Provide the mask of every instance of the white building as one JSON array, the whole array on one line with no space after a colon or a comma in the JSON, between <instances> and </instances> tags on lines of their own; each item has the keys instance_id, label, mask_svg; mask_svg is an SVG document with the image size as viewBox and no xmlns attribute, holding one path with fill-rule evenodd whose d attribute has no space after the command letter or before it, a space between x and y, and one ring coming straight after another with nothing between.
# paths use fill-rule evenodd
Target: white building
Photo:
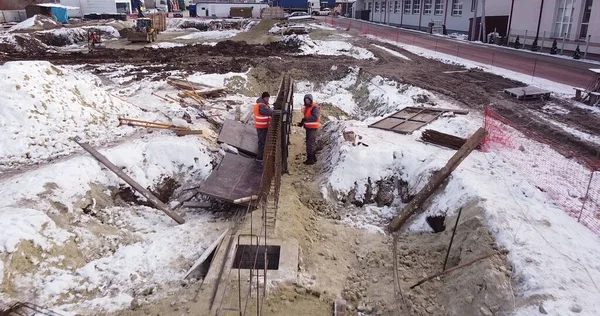
<instances>
[{"instance_id":1,"label":"white building","mask_svg":"<svg viewBox=\"0 0 600 316\"><path fill-rule=\"evenodd\" d=\"M465 33L469 31L470 21L475 15L476 2L479 1L477 8L477 17L481 16L483 4L481 0L395 0L391 1L387 0L357 0L354 6L354 11L370 10L370 21L379 22L402 27L426 30L431 21L437 26L445 25L449 32L461 32ZM511 0L487 0L485 7L486 20L490 21L494 21L493 17L498 17L498 24L503 24L505 31L511 5Z\"/></svg>"},{"instance_id":2,"label":"white building","mask_svg":"<svg viewBox=\"0 0 600 316\"><path fill-rule=\"evenodd\" d=\"M516 36L520 36L520 43L532 44L534 38L538 36L538 45L542 46L542 39L546 48L550 47L554 39L557 39L559 49L562 48L563 37L565 41L564 49L572 51L579 45L583 53L589 40L588 52L593 53L600 53L600 0L515 0L510 25L511 40L515 40Z\"/></svg>"},{"instance_id":3,"label":"white building","mask_svg":"<svg viewBox=\"0 0 600 316\"><path fill-rule=\"evenodd\" d=\"M117 3L130 2L126 0L60 0L60 4L68 6L78 7L80 9L74 10L69 10L69 16L74 17L83 17L84 15L96 13L97 14L117 14Z\"/></svg>"},{"instance_id":4,"label":"white building","mask_svg":"<svg viewBox=\"0 0 600 316\"><path fill-rule=\"evenodd\" d=\"M230 16L230 11L232 7L252 7L252 18L259 18L261 10L262 9L270 6L265 3L257 3L235 2L197 2L196 5L196 13L198 17L210 17L213 15L220 18L225 18Z\"/></svg>"}]
</instances>

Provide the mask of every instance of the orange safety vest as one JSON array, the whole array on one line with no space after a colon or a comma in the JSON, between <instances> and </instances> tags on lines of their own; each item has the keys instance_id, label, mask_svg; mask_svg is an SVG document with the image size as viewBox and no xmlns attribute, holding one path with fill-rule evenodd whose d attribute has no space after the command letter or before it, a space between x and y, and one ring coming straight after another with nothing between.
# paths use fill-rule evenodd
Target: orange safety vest
<instances>
[{"instance_id":1,"label":"orange safety vest","mask_svg":"<svg viewBox=\"0 0 600 316\"><path fill-rule=\"evenodd\" d=\"M318 129L321 127L320 112L316 122L304 122L304 127L308 129ZM304 112L304 118L308 118L312 116L312 111L314 107L319 107L320 110L320 108L317 104L313 103L310 107L303 106L302 111L303 114Z\"/></svg>"},{"instance_id":2,"label":"orange safety vest","mask_svg":"<svg viewBox=\"0 0 600 316\"><path fill-rule=\"evenodd\" d=\"M261 115L259 111L260 105L265 103L257 103L254 108L254 116L255 128L260 129L265 129L269 127L269 123L271 122L271 116L267 116Z\"/></svg>"}]
</instances>

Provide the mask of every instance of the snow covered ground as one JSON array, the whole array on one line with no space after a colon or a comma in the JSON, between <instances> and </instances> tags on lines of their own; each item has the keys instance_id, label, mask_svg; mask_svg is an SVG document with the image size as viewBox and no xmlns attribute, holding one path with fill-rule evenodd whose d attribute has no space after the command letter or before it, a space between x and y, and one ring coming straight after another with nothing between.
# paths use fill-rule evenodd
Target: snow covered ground
<instances>
[{"instance_id":1,"label":"snow covered ground","mask_svg":"<svg viewBox=\"0 0 600 316\"><path fill-rule=\"evenodd\" d=\"M197 258L228 224L205 212L183 211L186 224L179 225L158 210L142 206L126 206L115 197L117 188L125 183L87 154L80 154L16 174L8 174L0 180L0 276L0 305L7 305L16 301L24 301L50 307L66 315L96 315L127 308L131 305L155 300L184 285L180 279ZM162 80L153 80L152 74L142 81L134 81L130 72L138 69L120 65L99 66L102 79L89 73L86 66L57 67L45 62L6 63L2 68L6 107L2 107L2 128L15 133L3 136L16 138L54 137L65 155L83 151L67 137L90 134L90 128L78 129L77 122L84 121L99 134L94 137L106 139L111 135L128 136L134 131L132 127L116 126L116 116L123 114L144 114L133 117L153 120L179 122L184 110L179 105L166 103L150 93L177 95L177 91ZM204 138L193 135L178 138L169 131L156 131L150 134L143 133L121 140L119 145L99 151L143 187L154 188L168 176L182 181L199 181L210 174L217 155ZM189 80L220 87L226 87L232 92L228 97L213 101L211 105L225 108L231 102L240 104L244 115L256 99L239 94L246 90L246 73L227 74L197 74L190 76ZM193 124L181 123L187 126L205 131L203 136L211 137L207 122L192 114ZM48 95L47 109L28 94ZM236 108L226 111L210 110L206 112L223 114L218 119L233 117ZM16 133L20 125L31 123L32 134ZM3 144L16 144L8 148L16 152L26 147L3 140ZM41 154L49 150L36 148L34 157L44 160ZM36 115L46 118L39 121L30 121ZM24 104L16 101L28 98L33 100ZM32 162L26 156L24 163Z\"/></svg>"},{"instance_id":2,"label":"snow covered ground","mask_svg":"<svg viewBox=\"0 0 600 316\"><path fill-rule=\"evenodd\" d=\"M216 40L228 38L235 36L241 32L241 30L217 30L213 31L200 31L177 37L174 39L189 40Z\"/></svg>"},{"instance_id":3,"label":"snow covered ground","mask_svg":"<svg viewBox=\"0 0 600 316\"><path fill-rule=\"evenodd\" d=\"M62 311L95 314L99 311L107 312L128 307L134 297L144 301L160 286L181 286L179 279L226 224L213 220L210 214L193 212L184 214L186 224L178 225L159 210L138 206L133 207L111 206L109 188L124 183L87 154L46 166L0 182L0 193L4 197L0 205L0 256L5 270L3 288L11 290L0 295L0 302L6 303L15 299L55 307ZM110 159L144 187L153 187L166 176L171 176L184 172L200 179L207 176L212 169L211 156L203 141L195 136L178 137L161 134L101 151ZM88 195L95 187L104 187L92 197ZM28 260L28 268L18 264L19 260ZM33 242L29 247L27 241Z\"/></svg>"},{"instance_id":4,"label":"snow covered ground","mask_svg":"<svg viewBox=\"0 0 600 316\"><path fill-rule=\"evenodd\" d=\"M3 131L0 135L0 141L3 145L0 149L0 169L18 165L43 162L72 153L80 148L70 138L77 136L83 137L95 145L102 145L133 133L133 128L117 128L119 116L143 119L155 119L156 115L142 112L140 109L111 96L101 85L100 78L87 73L56 67L48 62L41 61L21 62L8 62L0 67L0 88L3 92L0 96L0 125Z\"/></svg>"},{"instance_id":5,"label":"snow covered ground","mask_svg":"<svg viewBox=\"0 0 600 316\"><path fill-rule=\"evenodd\" d=\"M378 76L371 78L363 78L360 74L360 68L350 68L347 75L341 80L328 82L324 85L318 85L308 81L297 82L294 97L294 104L302 104L303 94L312 93L316 103L327 103L339 108L350 116L365 119L372 123L391 113L407 106L421 106L425 105L433 106L440 104L446 108L456 108L455 105L442 101L436 96L428 91L411 85L403 84Z\"/></svg>"},{"instance_id":6,"label":"snow covered ground","mask_svg":"<svg viewBox=\"0 0 600 316\"><path fill-rule=\"evenodd\" d=\"M283 43L291 42L300 43L300 47L301 52L300 55L318 55L333 56L344 55L363 60L376 59L373 53L361 47L358 47L349 42L341 41L312 40L309 35L287 35L282 38Z\"/></svg>"},{"instance_id":7,"label":"snow covered ground","mask_svg":"<svg viewBox=\"0 0 600 316\"><path fill-rule=\"evenodd\" d=\"M407 229L415 231L432 231L425 220L428 215L454 215L460 207L474 200L485 209L485 216L491 231L499 245L509 250L509 261L514 266L515 294L518 300L539 297L549 315L565 315L581 308L581 315L600 315L600 307L596 303L600 298L600 291L597 286L600 279L600 252L600 241L597 236L553 204L546 194L536 187L535 183L496 152L475 151L453 173L443 191L432 197L431 202L424 213L414 218ZM367 184L395 176L407 182L413 193L421 189L434 171L442 168L455 151L419 142L421 132L405 135L369 128L368 121L337 121L330 123L325 132L335 140L332 150L333 155L329 164L331 171L325 175L323 191L332 199L342 198L352 191L360 198L364 196ZM346 224L380 233L402 202L396 197L391 208L365 205L362 212L351 212L341 221ZM463 137L470 135L481 125L481 118L473 114L466 116L443 117L430 124L429 128ZM361 141L370 146L353 146L343 138L342 131L352 131L362 137ZM539 315L537 303L517 307L515 315ZM553 159L567 159L557 154Z\"/></svg>"}]
</instances>

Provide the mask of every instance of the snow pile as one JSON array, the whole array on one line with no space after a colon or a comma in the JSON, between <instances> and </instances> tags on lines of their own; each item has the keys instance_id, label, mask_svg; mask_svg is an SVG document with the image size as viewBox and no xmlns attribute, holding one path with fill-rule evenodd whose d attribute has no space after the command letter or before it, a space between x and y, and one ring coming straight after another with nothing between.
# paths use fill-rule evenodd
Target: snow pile
<instances>
[{"instance_id":1,"label":"snow pile","mask_svg":"<svg viewBox=\"0 0 600 316\"><path fill-rule=\"evenodd\" d=\"M54 244L62 244L73 235L57 227L54 222L44 213L34 209L28 209L8 207L1 210L0 232L3 232L0 236L0 253L14 253L17 249L17 245L22 241L31 241L35 246L45 250L50 250Z\"/></svg>"},{"instance_id":2,"label":"snow pile","mask_svg":"<svg viewBox=\"0 0 600 316\"><path fill-rule=\"evenodd\" d=\"M84 26L86 27L68 28L63 28L51 30L36 32L33 34L37 37L43 38L45 43L52 46L64 46L82 42L88 42L88 32L91 31L95 32L100 35L102 39L109 38L119 38L120 34L118 30L111 26Z\"/></svg>"},{"instance_id":3,"label":"snow pile","mask_svg":"<svg viewBox=\"0 0 600 316\"><path fill-rule=\"evenodd\" d=\"M411 59L404 55L394 50L389 49L375 44L372 44L372 46L373 46L380 49L385 51L396 57L398 57L405 60L411 61Z\"/></svg>"},{"instance_id":4,"label":"snow pile","mask_svg":"<svg viewBox=\"0 0 600 316\"><path fill-rule=\"evenodd\" d=\"M154 44L149 47L157 49L160 48L169 48L186 46L187 45L182 43L164 42L159 42L161 43Z\"/></svg>"},{"instance_id":5,"label":"snow pile","mask_svg":"<svg viewBox=\"0 0 600 316\"><path fill-rule=\"evenodd\" d=\"M318 55L335 56L344 55L363 60L376 59L373 53L361 47L358 47L350 43L343 41L331 41L313 40L307 35L301 35L293 34L284 36L281 41L284 45L293 46L298 46L301 51L300 55Z\"/></svg>"},{"instance_id":6,"label":"snow pile","mask_svg":"<svg viewBox=\"0 0 600 316\"><path fill-rule=\"evenodd\" d=\"M317 23L309 23L306 25L310 28L316 29L327 30L335 31L337 29L323 24Z\"/></svg>"},{"instance_id":7,"label":"snow pile","mask_svg":"<svg viewBox=\"0 0 600 316\"><path fill-rule=\"evenodd\" d=\"M0 96L0 125L3 131L0 135L0 141L3 145L0 149L0 169L18 165L36 163L69 154L81 148L69 138L80 136L91 141L95 145L101 145L132 132L131 128L117 128L119 116L138 118L143 114L141 110L112 97L107 91L100 87L100 79L92 75L86 73L58 68L48 62L38 61L29 62L8 62L0 67L0 88L3 92Z\"/></svg>"},{"instance_id":8,"label":"snow pile","mask_svg":"<svg viewBox=\"0 0 600 316\"><path fill-rule=\"evenodd\" d=\"M518 280L516 291L525 304L517 306L516 315L537 315L540 300L549 315L566 315L580 308L585 315L600 315L600 306L594 302L600 301L600 292L596 284L600 277L598 265L600 261L600 240L591 232L550 202L544 192L537 188L521 173L495 154L475 151L455 170L444 188L431 198L425 212L416 217L408 229L431 231L425 219L430 215L454 215L461 206L474 201L485 209L485 219L498 244L510 251L508 258L514 269L514 279ZM411 193L416 193L425 185L433 171L441 169L455 151L418 142L420 132L404 135L368 128L365 122L332 122L327 128L328 135L334 141L331 162L325 167L329 171L326 175L323 191L330 192L329 196L339 199L350 194L365 195L369 184L395 176L406 182ZM441 118L430 124L428 128L460 136L471 134L480 126L480 120L463 116ZM342 221L354 226L377 225L390 218L389 208L367 205L362 216L350 215ZM343 140L342 131L351 131L362 136L362 141L370 146L353 146ZM403 207L396 193L392 207Z\"/></svg>"},{"instance_id":9,"label":"snow pile","mask_svg":"<svg viewBox=\"0 0 600 316\"><path fill-rule=\"evenodd\" d=\"M183 29L196 29L201 31L205 31L209 30L220 29L241 28L249 21L246 19L210 19L188 18L167 18L167 31L180 31Z\"/></svg>"},{"instance_id":10,"label":"snow pile","mask_svg":"<svg viewBox=\"0 0 600 316\"><path fill-rule=\"evenodd\" d=\"M407 106L417 106L442 104L443 107L454 108L455 106L439 99L428 91L411 85L403 84L378 76L367 78L362 76L359 68L350 68L347 75L339 81L330 81L323 85L318 85L311 82L297 82L294 98L294 104L302 104L303 94L312 93L316 103L327 103L337 107L349 115L362 119L378 120L382 117Z\"/></svg>"},{"instance_id":11,"label":"snow pile","mask_svg":"<svg viewBox=\"0 0 600 316\"><path fill-rule=\"evenodd\" d=\"M158 210L146 207L105 207L111 193L107 188L124 184L118 177L104 168L92 157L86 154L2 180L0 190L6 198L0 202L0 260L4 272L4 281L10 280L15 291L0 293L0 302L7 304L17 301L25 301L82 314L100 314L129 307L132 299L149 300L157 298L167 291L155 291L159 288L179 287L182 276L204 249L215 239L226 224L212 219L210 215L195 212L185 215L186 223L178 226L167 216ZM139 140L100 152L144 187L153 187L165 177L184 173L189 177L203 179L212 171L211 157L202 140L196 136L179 137L159 135L145 140ZM22 266L3 255L9 253L28 259L33 268L21 271ZM98 186L105 188L91 196L82 197ZM23 247L25 241L33 241L34 249ZM29 208L15 207L28 200ZM152 291L161 292L151 297Z\"/></svg>"},{"instance_id":12,"label":"snow pile","mask_svg":"<svg viewBox=\"0 0 600 316\"><path fill-rule=\"evenodd\" d=\"M33 31L46 30L56 28L61 26L61 24L49 17L42 15L36 15L28 19L15 25L8 30L9 32L24 31Z\"/></svg>"},{"instance_id":13,"label":"snow pile","mask_svg":"<svg viewBox=\"0 0 600 316\"><path fill-rule=\"evenodd\" d=\"M229 38L235 36L241 32L243 32L239 30L235 30L224 30L204 31L200 31L177 37L174 39L189 40L215 40Z\"/></svg>"},{"instance_id":14,"label":"snow pile","mask_svg":"<svg viewBox=\"0 0 600 316\"><path fill-rule=\"evenodd\" d=\"M270 34L278 34L282 32L282 30L286 29L286 27L283 27L278 24L274 24L268 32Z\"/></svg>"}]
</instances>

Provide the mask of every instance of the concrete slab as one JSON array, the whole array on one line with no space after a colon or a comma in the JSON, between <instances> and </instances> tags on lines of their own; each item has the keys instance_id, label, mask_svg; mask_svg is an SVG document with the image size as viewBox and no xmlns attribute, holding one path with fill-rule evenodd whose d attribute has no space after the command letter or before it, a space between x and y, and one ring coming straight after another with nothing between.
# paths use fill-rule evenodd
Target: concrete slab
<instances>
[{"instance_id":1,"label":"concrete slab","mask_svg":"<svg viewBox=\"0 0 600 316\"><path fill-rule=\"evenodd\" d=\"M511 95L519 100L528 100L544 98L550 98L550 91L530 86L525 87L521 87L515 88L505 89L504 92Z\"/></svg>"}]
</instances>

